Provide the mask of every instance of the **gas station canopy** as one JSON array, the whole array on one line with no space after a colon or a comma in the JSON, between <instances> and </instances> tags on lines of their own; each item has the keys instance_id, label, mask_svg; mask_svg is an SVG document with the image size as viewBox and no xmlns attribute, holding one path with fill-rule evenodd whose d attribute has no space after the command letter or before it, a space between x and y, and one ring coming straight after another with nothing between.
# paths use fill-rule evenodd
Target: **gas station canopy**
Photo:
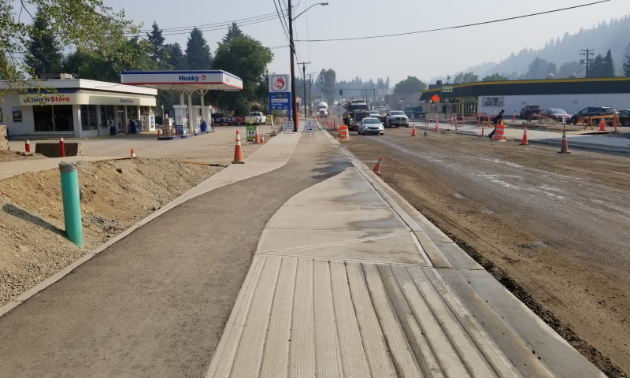
<instances>
[{"instance_id":1,"label":"gas station canopy","mask_svg":"<svg viewBox=\"0 0 630 378\"><path fill-rule=\"evenodd\" d=\"M211 90L238 91L243 89L243 83L240 78L230 73L220 70L184 70L180 71L123 71L121 74L121 83L129 85L149 87L162 90L185 92L205 92Z\"/></svg>"}]
</instances>

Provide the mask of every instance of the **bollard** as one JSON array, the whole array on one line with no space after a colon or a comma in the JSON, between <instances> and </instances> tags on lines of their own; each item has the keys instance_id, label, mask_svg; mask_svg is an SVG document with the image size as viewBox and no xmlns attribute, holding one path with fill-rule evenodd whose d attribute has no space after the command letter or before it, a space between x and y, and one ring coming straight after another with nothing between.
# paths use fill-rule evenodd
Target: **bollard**
<instances>
[{"instance_id":1,"label":"bollard","mask_svg":"<svg viewBox=\"0 0 630 378\"><path fill-rule=\"evenodd\" d=\"M81 214L80 193L78 178L77 164L74 162L60 162L59 166L61 182L61 188L66 234L69 240L79 247L83 248L83 238Z\"/></svg>"},{"instance_id":2,"label":"bollard","mask_svg":"<svg viewBox=\"0 0 630 378\"><path fill-rule=\"evenodd\" d=\"M60 155L61 157L65 157L65 147L63 138L60 138L60 142L59 140L60 146Z\"/></svg>"},{"instance_id":3,"label":"bollard","mask_svg":"<svg viewBox=\"0 0 630 378\"><path fill-rule=\"evenodd\" d=\"M25 142L25 151L26 153L30 153L31 152L30 145L30 141L27 139Z\"/></svg>"},{"instance_id":4,"label":"bollard","mask_svg":"<svg viewBox=\"0 0 630 378\"><path fill-rule=\"evenodd\" d=\"M160 137L160 130L157 130L157 138L159 141Z\"/></svg>"},{"instance_id":5,"label":"bollard","mask_svg":"<svg viewBox=\"0 0 630 378\"><path fill-rule=\"evenodd\" d=\"M514 111L513 116L513 122L517 121L516 120L516 111Z\"/></svg>"}]
</instances>

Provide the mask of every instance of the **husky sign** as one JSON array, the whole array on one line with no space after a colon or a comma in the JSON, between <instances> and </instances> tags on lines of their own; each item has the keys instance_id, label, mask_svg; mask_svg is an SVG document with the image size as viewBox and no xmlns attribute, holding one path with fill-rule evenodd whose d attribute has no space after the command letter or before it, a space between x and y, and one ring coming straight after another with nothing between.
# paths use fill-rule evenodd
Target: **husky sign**
<instances>
[{"instance_id":1,"label":"husky sign","mask_svg":"<svg viewBox=\"0 0 630 378\"><path fill-rule=\"evenodd\" d=\"M275 74L270 76L269 81L269 111L272 112L276 110L281 111L287 111L289 119L291 116L291 108L290 75L286 74Z\"/></svg>"}]
</instances>

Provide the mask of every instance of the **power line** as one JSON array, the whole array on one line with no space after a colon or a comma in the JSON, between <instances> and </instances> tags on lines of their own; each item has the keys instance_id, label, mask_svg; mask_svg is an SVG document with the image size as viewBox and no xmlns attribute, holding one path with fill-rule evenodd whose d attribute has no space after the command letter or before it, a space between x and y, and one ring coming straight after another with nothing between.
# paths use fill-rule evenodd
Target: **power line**
<instances>
[{"instance_id":1,"label":"power line","mask_svg":"<svg viewBox=\"0 0 630 378\"><path fill-rule=\"evenodd\" d=\"M246 17L248 18L236 19L231 21L227 21L212 23L189 26L183 26L164 28L160 30L170 32L181 31L187 29L206 27L211 27L224 25L227 26L231 25L234 22L238 23L240 22L255 21L262 18L266 18L273 15L275 19L276 13L272 12L256 16ZM140 32L145 32L149 33L153 31L153 29L140 30Z\"/></svg>"},{"instance_id":2,"label":"power line","mask_svg":"<svg viewBox=\"0 0 630 378\"><path fill-rule=\"evenodd\" d=\"M277 15L280 20L281 25L286 38L287 38L287 41L289 41L289 37L287 29L285 26L284 18L282 16L281 18L279 7L275 0L272 0L274 4L274 6L276 10ZM281 4L279 4L281 10ZM284 14L284 11L281 13Z\"/></svg>"},{"instance_id":3,"label":"power line","mask_svg":"<svg viewBox=\"0 0 630 378\"><path fill-rule=\"evenodd\" d=\"M511 17L462 25L423 30L401 33L379 35L362 37L335 38L329 39L318 39L296 40L296 42L321 42L342 41L363 40L381 38L401 36L417 34L430 33L440 31L465 28L503 22L554 13L586 7L612 1L613 0L600 0L594 2L546 11Z\"/></svg>"},{"instance_id":4,"label":"power line","mask_svg":"<svg viewBox=\"0 0 630 378\"><path fill-rule=\"evenodd\" d=\"M251 25L274 20L278 17L274 15L274 16L268 18L255 21L251 21L239 23L236 25L243 26ZM201 31L204 32L220 30L227 28L230 24L226 25L223 25L215 27L205 28L197 28ZM168 36L185 34L189 34L192 30L192 29L179 32L164 33L163 36Z\"/></svg>"}]
</instances>

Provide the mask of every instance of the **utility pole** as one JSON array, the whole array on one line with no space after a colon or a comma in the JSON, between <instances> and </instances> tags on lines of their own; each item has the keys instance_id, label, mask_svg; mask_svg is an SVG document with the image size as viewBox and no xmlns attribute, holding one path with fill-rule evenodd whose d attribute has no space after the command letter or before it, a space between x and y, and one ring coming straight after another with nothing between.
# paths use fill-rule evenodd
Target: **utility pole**
<instances>
[{"instance_id":1,"label":"utility pole","mask_svg":"<svg viewBox=\"0 0 630 378\"><path fill-rule=\"evenodd\" d=\"M312 63L310 62L302 62L297 64L300 65L301 63L303 70L303 88L304 86L303 94L304 98L302 102L303 107L305 112L305 118L306 116L306 102L304 101L307 101L306 96L306 74L305 69L306 65L310 65Z\"/></svg>"},{"instance_id":2,"label":"utility pole","mask_svg":"<svg viewBox=\"0 0 630 378\"><path fill-rule=\"evenodd\" d=\"M308 106L309 116L313 115L312 114L312 104L311 100L312 94L312 89L313 79L316 74L317 73L309 73L308 76L309 81L308 98Z\"/></svg>"},{"instance_id":3,"label":"utility pole","mask_svg":"<svg viewBox=\"0 0 630 378\"><path fill-rule=\"evenodd\" d=\"M585 59L580 61L581 64L585 64L586 65L586 69L585 76L587 79L589 76L589 71L591 67L590 64L592 60L590 58L591 55L594 55L593 49L588 49L588 48L584 50L580 50L580 56L584 56L587 58Z\"/></svg>"},{"instance_id":4,"label":"utility pole","mask_svg":"<svg viewBox=\"0 0 630 378\"><path fill-rule=\"evenodd\" d=\"M292 107L294 127L294 132L298 132L298 119L296 103L295 71L294 62L295 48L294 44L293 31L292 4L292 0L288 0L288 20L289 26L290 48L290 71L291 77Z\"/></svg>"}]
</instances>

